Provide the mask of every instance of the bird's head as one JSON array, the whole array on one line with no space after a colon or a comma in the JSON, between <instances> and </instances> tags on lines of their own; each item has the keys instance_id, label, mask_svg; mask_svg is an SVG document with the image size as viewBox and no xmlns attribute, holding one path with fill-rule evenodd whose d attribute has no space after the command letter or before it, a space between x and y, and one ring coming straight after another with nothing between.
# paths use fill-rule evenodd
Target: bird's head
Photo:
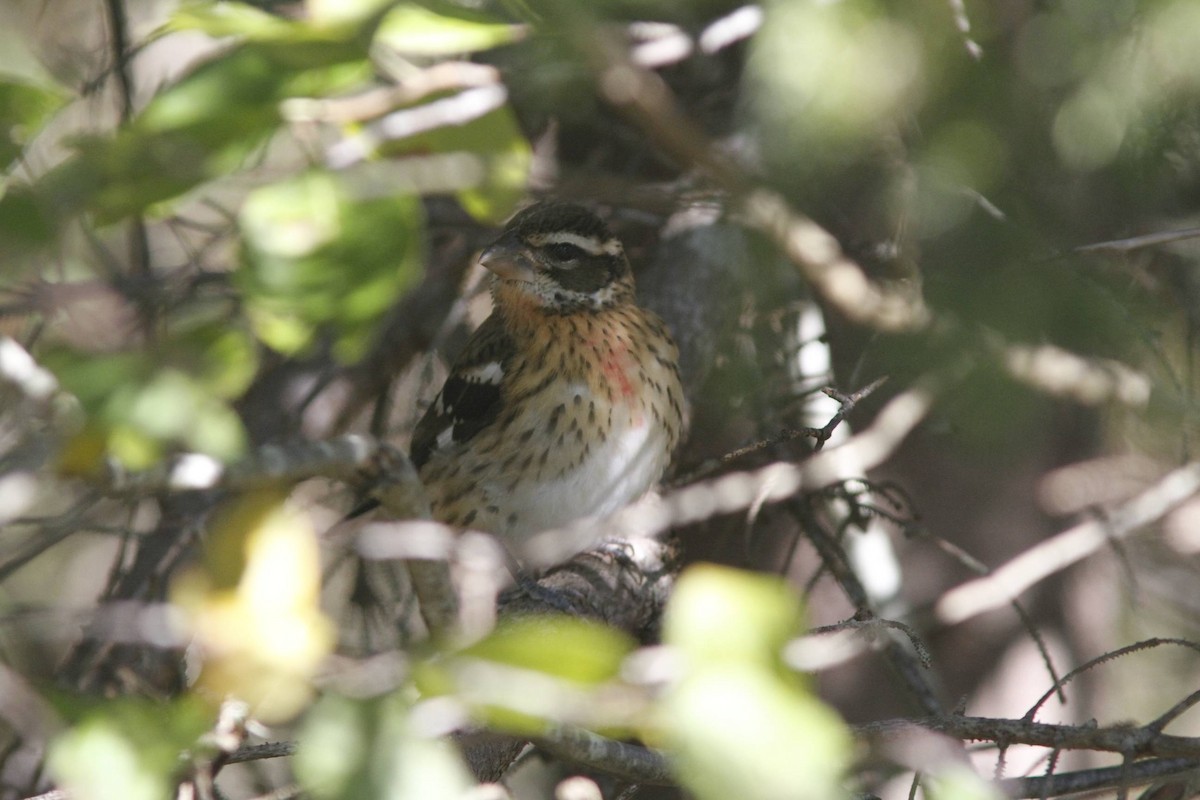
<instances>
[{"instance_id":1,"label":"bird's head","mask_svg":"<svg viewBox=\"0 0 1200 800\"><path fill-rule=\"evenodd\" d=\"M479 262L496 275L493 292L498 306L532 304L546 313L566 314L586 310L597 310L631 301L633 296L633 277L620 241L611 234L601 219L583 207L574 204L543 202L526 208L513 217L499 238L482 252Z\"/></svg>"}]
</instances>

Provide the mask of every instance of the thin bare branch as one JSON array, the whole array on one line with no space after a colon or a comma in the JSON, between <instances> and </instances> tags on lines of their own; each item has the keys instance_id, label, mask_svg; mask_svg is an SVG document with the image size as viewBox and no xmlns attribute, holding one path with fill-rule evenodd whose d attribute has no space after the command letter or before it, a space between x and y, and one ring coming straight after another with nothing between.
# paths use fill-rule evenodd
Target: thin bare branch
<instances>
[{"instance_id":1,"label":"thin bare branch","mask_svg":"<svg viewBox=\"0 0 1200 800\"><path fill-rule=\"evenodd\" d=\"M641 784L666 785L673 781L673 774L668 759L662 752L638 745L614 740L577 727L558 726L549 732L535 739L535 744L540 748L558 757L578 765Z\"/></svg>"},{"instance_id":2,"label":"thin bare branch","mask_svg":"<svg viewBox=\"0 0 1200 800\"><path fill-rule=\"evenodd\" d=\"M918 719L890 720L855 727L856 733L872 738L887 739L915 729L930 730L968 741L989 741L1006 745L1021 744L1068 750L1087 750L1117 753L1134 757L1181 758L1200 759L1200 737L1173 736L1156 731L1147 726L1118 725L1108 726L1054 724L1012 719L953 715Z\"/></svg>"},{"instance_id":3,"label":"thin bare branch","mask_svg":"<svg viewBox=\"0 0 1200 800\"><path fill-rule=\"evenodd\" d=\"M1200 489L1200 463L1192 463L1168 474L1157 483L1113 511L1104 521L1090 520L1075 526L1023 552L988 575L960 585L944 594L935 605L934 612L939 622L952 625L1011 602L1037 583L1095 553L1111 539L1123 539L1143 527L1156 521L1194 496Z\"/></svg>"},{"instance_id":4,"label":"thin bare branch","mask_svg":"<svg viewBox=\"0 0 1200 800\"><path fill-rule=\"evenodd\" d=\"M1170 777L1194 772L1200 768L1200 758L1169 758L1146 760L1114 767L1106 767L1034 777L1014 778L1001 781L1000 788L1006 796L1014 798L1039 798L1056 797L1088 791L1095 791L1140 785Z\"/></svg>"},{"instance_id":5,"label":"thin bare branch","mask_svg":"<svg viewBox=\"0 0 1200 800\"><path fill-rule=\"evenodd\" d=\"M1080 246L1073 248L1071 252L1078 253L1127 253L1140 249L1192 239L1200 237L1200 227L1158 232L1120 239L1104 241Z\"/></svg>"}]
</instances>

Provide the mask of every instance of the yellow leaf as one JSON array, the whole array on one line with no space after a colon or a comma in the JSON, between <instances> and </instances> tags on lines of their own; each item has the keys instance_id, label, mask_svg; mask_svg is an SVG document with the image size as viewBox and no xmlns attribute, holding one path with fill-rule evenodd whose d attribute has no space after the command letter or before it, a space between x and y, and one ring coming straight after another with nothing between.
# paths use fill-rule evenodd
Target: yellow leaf
<instances>
[{"instance_id":1,"label":"yellow leaf","mask_svg":"<svg viewBox=\"0 0 1200 800\"><path fill-rule=\"evenodd\" d=\"M249 703L257 717L269 722L287 719L301 710L311 698L310 678L334 644L332 625L319 609L320 567L316 535L308 518L288 505L282 491L264 491L239 498L215 517L206 553L205 566L182 575L173 588L172 599L186 611L202 662L200 686L219 698L231 694Z\"/></svg>"}]
</instances>

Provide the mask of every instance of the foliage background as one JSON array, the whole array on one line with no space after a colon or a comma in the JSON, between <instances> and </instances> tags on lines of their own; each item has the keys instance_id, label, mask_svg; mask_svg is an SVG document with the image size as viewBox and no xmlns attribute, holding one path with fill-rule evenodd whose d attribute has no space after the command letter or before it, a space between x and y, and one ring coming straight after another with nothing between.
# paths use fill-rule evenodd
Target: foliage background
<instances>
[{"instance_id":1,"label":"foliage background","mask_svg":"<svg viewBox=\"0 0 1200 800\"><path fill-rule=\"evenodd\" d=\"M915 774L931 796L989 796L991 778L1074 773L1189 795L1185 776L1200 766L1192 691L1198 674L1194 452L1200 9L1186 0L894 4L878 2L519 2L17 2L0 6L0 254L2 258L0 393L0 794L17 799L66 785L72 797L159 797L184 787L203 796L451 797L474 783L439 737L466 716L544 740L547 720L640 737L677 755L678 780L698 797L825 795L848 763L844 786L886 797L907 796ZM889 402L929 398L918 426L898 432L869 494L806 491L676 527L685 563L709 561L786 577L815 627L857 618L857 649L799 682L784 656L800 631L799 604L776 585L721 572L687 572L664 622L667 641L688 665L662 681L632 639L586 626L519 631L464 649L426 650L399 571L362 561L355 530L336 525L366 477L340 467L307 481L259 481L252 491L181 491L162 480L121 481L174 466L182 452L253 465L261 447L365 432L401 445L487 301L472 256L527 195L576 198L601 209L631 252L644 301L664 314L680 341L694 427L668 482L673 488L778 462L807 464L816 428L837 411L816 390L884 386L848 405L840 430L887 430ZM989 612L952 622L947 592L1087 519L1104 521L1111 538L1022 589L1019 614L991 584ZM1049 742L1009 727L1070 669L1135 642L1149 643L1081 673L1036 718L1078 727ZM976 751L857 726L852 754L846 725L921 717L941 719L952 739L1009 743ZM224 757L259 734L300 743L296 757L225 766ZM1193 482L1130 522L1130 500L1179 466ZM514 796L547 796L566 766L524 766L510 784ZM919 690L894 671L922 659L878 619L904 621L929 651ZM1106 727L1130 719L1152 744L1103 745ZM668 796L672 790L600 779L605 796ZM948 722L954 711L995 720L989 736L969 736ZM1050 782L1003 785L1032 797L1066 792ZM250 723L218 704L228 691L250 702ZM1040 549L1017 573L1054 558Z\"/></svg>"}]
</instances>

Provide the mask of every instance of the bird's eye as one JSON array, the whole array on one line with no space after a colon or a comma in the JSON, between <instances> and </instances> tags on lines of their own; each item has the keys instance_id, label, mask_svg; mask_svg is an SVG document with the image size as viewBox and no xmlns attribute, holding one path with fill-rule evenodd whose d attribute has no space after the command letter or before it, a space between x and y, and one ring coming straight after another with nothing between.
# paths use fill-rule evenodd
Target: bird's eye
<instances>
[{"instance_id":1,"label":"bird's eye","mask_svg":"<svg viewBox=\"0 0 1200 800\"><path fill-rule=\"evenodd\" d=\"M544 249L549 256L556 261L561 262L566 262L576 260L587 254L580 246L567 242L559 242L546 245Z\"/></svg>"}]
</instances>

